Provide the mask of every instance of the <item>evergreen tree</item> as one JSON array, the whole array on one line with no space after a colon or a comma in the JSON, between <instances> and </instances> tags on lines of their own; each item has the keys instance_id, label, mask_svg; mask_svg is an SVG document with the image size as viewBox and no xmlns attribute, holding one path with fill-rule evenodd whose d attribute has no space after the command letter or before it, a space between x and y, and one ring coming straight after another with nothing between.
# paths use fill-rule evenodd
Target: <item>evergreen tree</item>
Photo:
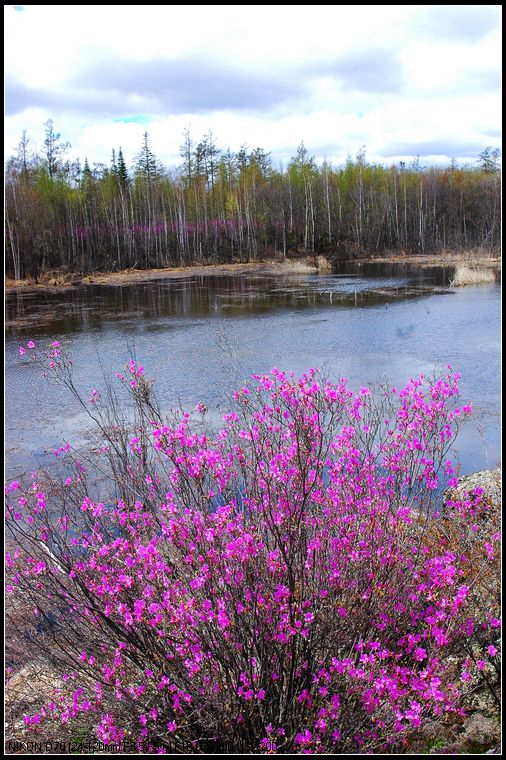
<instances>
[{"instance_id":1,"label":"evergreen tree","mask_svg":"<svg viewBox=\"0 0 506 760\"><path fill-rule=\"evenodd\" d=\"M266 153L262 148L258 147L252 151L249 159L255 161L260 170L263 177L265 178L269 177L272 172L272 163L270 157L270 152Z\"/></svg>"},{"instance_id":2,"label":"evergreen tree","mask_svg":"<svg viewBox=\"0 0 506 760\"><path fill-rule=\"evenodd\" d=\"M147 130L143 136L143 143L140 151L136 158L136 169L138 174L150 182L156 177L158 176L157 162L155 157L149 146L149 136Z\"/></svg>"},{"instance_id":3,"label":"evergreen tree","mask_svg":"<svg viewBox=\"0 0 506 760\"><path fill-rule=\"evenodd\" d=\"M218 161L221 150L217 148L212 131L209 131L204 139L204 145L206 158L207 176L207 180L213 190L217 175L218 167Z\"/></svg>"},{"instance_id":4,"label":"evergreen tree","mask_svg":"<svg viewBox=\"0 0 506 760\"><path fill-rule=\"evenodd\" d=\"M240 149L236 155L236 161L238 169L240 172L245 169L248 163L248 154L246 145L242 145Z\"/></svg>"},{"instance_id":5,"label":"evergreen tree","mask_svg":"<svg viewBox=\"0 0 506 760\"><path fill-rule=\"evenodd\" d=\"M125 189L129 186L130 182L128 173L125 161L123 155L121 146L118 153L117 168L117 177L121 188Z\"/></svg>"},{"instance_id":6,"label":"evergreen tree","mask_svg":"<svg viewBox=\"0 0 506 760\"><path fill-rule=\"evenodd\" d=\"M27 180L29 175L29 169L33 159L33 154L29 148L30 138L27 137L26 130L23 130L20 142L18 143L15 160L15 164L21 176L24 180Z\"/></svg>"},{"instance_id":7,"label":"evergreen tree","mask_svg":"<svg viewBox=\"0 0 506 760\"><path fill-rule=\"evenodd\" d=\"M456 165L426 168L417 160L388 168L366 162L364 149L337 168L326 162L319 166L302 142L285 170L273 171L269 154L261 148L220 152L210 131L196 146L187 128L181 150L183 164L179 171L167 175L155 160L146 131L134 165L134 187L121 148L112 152L112 164L91 164L86 159L82 171L78 161L66 161L62 154L66 150L50 119L46 124L45 152L38 165L25 132L12 158L6 162L5 196L7 268L17 279L60 267L79 272L126 266L172 266L212 260L257 260L275 250L353 255L382 250L436 251L449 249L466 250L479 245L495 251L499 246L501 229L499 151L489 146L480 154L480 170Z\"/></svg>"},{"instance_id":8,"label":"evergreen tree","mask_svg":"<svg viewBox=\"0 0 506 760\"><path fill-rule=\"evenodd\" d=\"M48 119L44 124L45 130L45 138L44 142L45 154L45 163L50 178L53 179L62 166L62 158L67 150L71 147L69 143L60 143L61 134L54 131L54 123L52 119Z\"/></svg>"},{"instance_id":9,"label":"evergreen tree","mask_svg":"<svg viewBox=\"0 0 506 760\"><path fill-rule=\"evenodd\" d=\"M478 160L480 164L480 168L485 172L490 173L494 173L499 171L499 167L500 151L498 148L492 149L492 146L487 146L480 155Z\"/></svg>"},{"instance_id":10,"label":"evergreen tree","mask_svg":"<svg viewBox=\"0 0 506 760\"><path fill-rule=\"evenodd\" d=\"M89 163L86 156L84 163L82 172L80 185L83 190L87 191L90 189L94 182L93 174L90 168Z\"/></svg>"},{"instance_id":11,"label":"evergreen tree","mask_svg":"<svg viewBox=\"0 0 506 760\"><path fill-rule=\"evenodd\" d=\"M83 182L86 178L86 180L92 180L93 176L91 171L87 157L86 157L84 162L82 174Z\"/></svg>"}]
</instances>

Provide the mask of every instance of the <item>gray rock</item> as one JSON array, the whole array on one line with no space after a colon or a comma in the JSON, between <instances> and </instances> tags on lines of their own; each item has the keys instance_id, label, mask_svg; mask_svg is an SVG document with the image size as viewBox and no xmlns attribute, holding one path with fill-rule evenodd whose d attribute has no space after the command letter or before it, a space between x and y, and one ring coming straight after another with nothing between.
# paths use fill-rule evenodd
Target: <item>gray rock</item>
<instances>
[{"instance_id":1,"label":"gray rock","mask_svg":"<svg viewBox=\"0 0 506 760\"><path fill-rule=\"evenodd\" d=\"M474 714L466 722L463 737L464 741L470 744L487 745L496 744L500 737L500 726L498 721L479 714Z\"/></svg>"},{"instance_id":2,"label":"gray rock","mask_svg":"<svg viewBox=\"0 0 506 760\"><path fill-rule=\"evenodd\" d=\"M499 506L502 500L502 489L501 485L502 471L500 466L493 470L487 470L481 471L462 477L456 488L449 488L444 491L443 498L444 507L449 500L462 500L473 496L474 489L477 487L483 488L484 492L481 499L492 505Z\"/></svg>"}]
</instances>

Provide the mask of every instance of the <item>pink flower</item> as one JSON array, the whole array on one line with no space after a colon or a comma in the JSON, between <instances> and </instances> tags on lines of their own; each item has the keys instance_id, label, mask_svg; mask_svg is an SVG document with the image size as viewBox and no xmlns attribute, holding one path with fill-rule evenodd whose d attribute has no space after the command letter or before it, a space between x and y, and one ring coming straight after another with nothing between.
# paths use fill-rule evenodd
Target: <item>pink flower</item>
<instances>
[{"instance_id":1,"label":"pink flower","mask_svg":"<svg viewBox=\"0 0 506 760\"><path fill-rule=\"evenodd\" d=\"M299 744L303 745L308 744L311 742L312 734L307 728L303 733L301 732L297 733L294 740L296 744Z\"/></svg>"},{"instance_id":2,"label":"pink flower","mask_svg":"<svg viewBox=\"0 0 506 760\"><path fill-rule=\"evenodd\" d=\"M20 355L24 355L26 352L26 351L21 345L18 350Z\"/></svg>"},{"instance_id":3,"label":"pink flower","mask_svg":"<svg viewBox=\"0 0 506 760\"><path fill-rule=\"evenodd\" d=\"M34 342L30 340L31 341L28 341L27 346L30 350L31 349L35 348L35 344Z\"/></svg>"},{"instance_id":4,"label":"pink flower","mask_svg":"<svg viewBox=\"0 0 506 760\"><path fill-rule=\"evenodd\" d=\"M253 716L268 723L252 741L252 749L274 753L272 740L282 734L302 754L338 751L340 742L364 755L380 745L400 749L406 732L456 706L474 679L482 680L499 650L492 642L474 665L471 657L460 663L454 678L446 669L446 648L481 627L496 640L500 631L496 607L474 613L466 609L475 570L465 546L455 548L445 540L419 542L407 496L412 488L422 509L441 498L432 492L443 449L452 442L456 389L453 375L430 384L412 377L393 399L385 388L392 411L389 429L380 424L385 414L375 407L375 394L350 392L345 385L322 385L315 369L298 379L279 373L258 379L248 398L240 388L236 395L235 411L225 416L223 430L204 433L193 412L175 414L163 423L151 413L125 428L128 455L124 474L134 489L131 497L104 495L104 503L80 495L82 526L78 528L67 509L56 511L79 484L80 474L72 474L71 487L57 491L46 477L27 486L28 503L21 508L22 484L7 484L7 517L33 537L33 550L7 553L8 589L14 594L25 584L33 586L36 602L59 586L71 613L79 618L95 655L73 649L78 676L101 678L104 696L97 685L96 697L55 694L53 716L67 723L85 710L93 711L100 738L110 744L120 741L127 731L117 725L127 700L132 705L131 740L139 750L156 752L156 723L166 723L165 742L194 715L203 714L210 699L223 706L222 724L234 720L245 727ZM282 726L266 713L267 694L285 689L288 671L297 685ZM479 521L479 510L473 497L447 505L466 530ZM149 656L135 655L135 637L159 643L164 656L155 668ZM54 551L66 550L60 569L40 543L50 543L50 516L59 532ZM133 362L123 383L139 382L133 398L143 404L142 367ZM349 696L358 701L364 725L348 723ZM322 635L328 638L329 656L323 659L314 648ZM144 462L142 441L158 444L154 458ZM118 702L113 714L102 707L106 688ZM73 594L74 585L86 589L88 602ZM366 636L360 627L364 613L372 625ZM104 620L111 621L111 633L96 633ZM122 627L129 644L116 641ZM498 545L490 537L490 552Z\"/></svg>"}]
</instances>

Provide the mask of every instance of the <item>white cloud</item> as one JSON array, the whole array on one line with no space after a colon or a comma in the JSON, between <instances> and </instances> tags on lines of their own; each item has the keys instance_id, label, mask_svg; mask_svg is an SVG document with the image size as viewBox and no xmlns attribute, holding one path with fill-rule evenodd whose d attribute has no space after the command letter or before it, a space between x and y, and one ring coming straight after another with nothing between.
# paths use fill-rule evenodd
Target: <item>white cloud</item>
<instances>
[{"instance_id":1,"label":"white cloud","mask_svg":"<svg viewBox=\"0 0 506 760\"><path fill-rule=\"evenodd\" d=\"M190 124L197 140L211 128L220 147L236 150L244 143L271 151L275 161L288 158L302 139L314 154L339 162L365 144L370 160L386 161L404 154L400 149L426 145L427 157L462 158L481 151L500 131L500 6L347 6L41 6L5 7L6 120L5 125L6 152L9 156L25 128L39 150L43 143L43 122L51 117L63 139L72 142L71 156L109 162L112 148L122 145L127 161L139 150L143 132L148 128L154 152L167 164L178 162L183 128ZM148 118L148 125L113 121L140 115Z\"/></svg>"}]
</instances>

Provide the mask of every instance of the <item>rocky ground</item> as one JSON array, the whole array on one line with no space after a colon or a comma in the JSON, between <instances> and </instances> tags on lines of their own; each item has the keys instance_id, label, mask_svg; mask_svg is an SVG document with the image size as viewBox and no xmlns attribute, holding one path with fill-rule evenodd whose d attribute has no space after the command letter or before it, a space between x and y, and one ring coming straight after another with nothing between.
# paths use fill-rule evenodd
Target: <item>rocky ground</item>
<instances>
[{"instance_id":1,"label":"rocky ground","mask_svg":"<svg viewBox=\"0 0 506 760\"><path fill-rule=\"evenodd\" d=\"M450 497L455 499L459 499L463 498L477 487L484 488L483 498L489 500L493 503L499 505L501 504L502 486L501 488L502 467L497 467L496 469L477 472L460 478L457 488L446 490L444 499L445 501Z\"/></svg>"}]
</instances>

